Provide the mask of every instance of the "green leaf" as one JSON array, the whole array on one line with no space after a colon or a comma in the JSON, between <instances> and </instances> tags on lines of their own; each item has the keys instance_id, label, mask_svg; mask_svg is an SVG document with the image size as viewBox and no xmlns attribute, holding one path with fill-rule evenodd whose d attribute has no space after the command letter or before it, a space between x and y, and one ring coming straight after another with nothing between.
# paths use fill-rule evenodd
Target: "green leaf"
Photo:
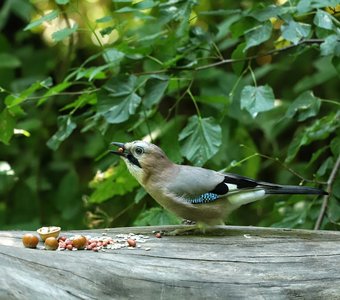
<instances>
[{"instance_id":1,"label":"green leaf","mask_svg":"<svg viewBox=\"0 0 340 300\"><path fill-rule=\"evenodd\" d=\"M27 25L24 29L24 31L26 31L41 25L42 23L50 21L58 17L59 14L57 10L53 10L53 11L34 21Z\"/></svg>"},{"instance_id":2,"label":"green leaf","mask_svg":"<svg viewBox=\"0 0 340 300\"><path fill-rule=\"evenodd\" d=\"M294 117L294 115L298 114L298 121L303 121L318 114L320 108L321 102L320 98L315 97L312 91L306 91L297 97L291 105L289 106L285 116L286 118L290 118Z\"/></svg>"},{"instance_id":3,"label":"green leaf","mask_svg":"<svg viewBox=\"0 0 340 300\"><path fill-rule=\"evenodd\" d=\"M23 91L18 95L13 95L15 94L8 95L5 99L5 104L12 114L17 115L21 115L25 112L21 109L20 104L27 100L29 96L30 96L39 89L46 88L46 81L44 80L45 81L36 82Z\"/></svg>"},{"instance_id":4,"label":"green leaf","mask_svg":"<svg viewBox=\"0 0 340 300\"><path fill-rule=\"evenodd\" d=\"M276 17L281 14L284 13L290 9L280 6L272 5L270 5L262 9L259 9L257 6L249 15L261 22L267 21L268 20L273 17Z\"/></svg>"},{"instance_id":5,"label":"green leaf","mask_svg":"<svg viewBox=\"0 0 340 300\"><path fill-rule=\"evenodd\" d=\"M117 50L118 49L112 48L106 48L103 53L103 57L107 63L114 64L114 65L118 65L125 56L126 55L122 52Z\"/></svg>"},{"instance_id":6,"label":"green leaf","mask_svg":"<svg viewBox=\"0 0 340 300\"><path fill-rule=\"evenodd\" d=\"M177 18L180 22L177 28L176 33L176 37L180 39L183 38L187 38L188 30L189 32L190 22L190 17L193 5L195 4L195 1L189 0L183 5L182 5L178 11L178 15L179 14Z\"/></svg>"},{"instance_id":7,"label":"green leaf","mask_svg":"<svg viewBox=\"0 0 340 300\"><path fill-rule=\"evenodd\" d=\"M234 60L242 59L246 57L244 50L246 46L246 43L240 43L232 53L231 58ZM244 68L246 61L240 61L238 62L233 62L232 65L233 71L238 75L240 75L242 72Z\"/></svg>"},{"instance_id":8,"label":"green leaf","mask_svg":"<svg viewBox=\"0 0 340 300\"><path fill-rule=\"evenodd\" d=\"M3 143L8 145L10 140L14 133L15 122L15 118L10 114L9 110L5 108L1 113L0 116L0 141Z\"/></svg>"},{"instance_id":9,"label":"green leaf","mask_svg":"<svg viewBox=\"0 0 340 300\"><path fill-rule=\"evenodd\" d=\"M290 20L286 26L285 24L281 26L282 31L282 35L286 40L290 41L294 44L297 44L301 39L306 38L308 37L311 31L311 25L293 21L295 20Z\"/></svg>"},{"instance_id":10,"label":"green leaf","mask_svg":"<svg viewBox=\"0 0 340 300\"><path fill-rule=\"evenodd\" d=\"M159 207L154 207L150 209L141 213L136 220L133 225L136 226L148 226L171 225L180 224L180 220L174 215L170 213L164 209Z\"/></svg>"},{"instance_id":11,"label":"green leaf","mask_svg":"<svg viewBox=\"0 0 340 300\"><path fill-rule=\"evenodd\" d=\"M325 146L325 147L320 148L312 154L312 156L308 163L308 167L314 166L313 165L314 163L319 160L320 156L324 154L328 149L329 151L329 146Z\"/></svg>"},{"instance_id":12,"label":"green leaf","mask_svg":"<svg viewBox=\"0 0 340 300\"><path fill-rule=\"evenodd\" d=\"M105 79L106 77L106 75L104 71L105 70L110 68L110 64L106 64L98 67L82 68L78 68L78 69L76 72L76 80L78 80L84 77L91 81L94 79Z\"/></svg>"},{"instance_id":13,"label":"green leaf","mask_svg":"<svg viewBox=\"0 0 340 300\"><path fill-rule=\"evenodd\" d=\"M141 102L141 97L136 93L137 85L137 77L133 75L128 77L122 76L113 78L107 83L103 87L102 95L99 98L98 105L98 110L100 114L102 114L108 123L115 124L121 123L127 120L130 116L134 114Z\"/></svg>"},{"instance_id":14,"label":"green leaf","mask_svg":"<svg viewBox=\"0 0 340 300\"><path fill-rule=\"evenodd\" d=\"M245 32L246 46L244 50L244 51L254 46L256 46L266 41L271 37L272 29L272 25L270 21L269 21L250 29Z\"/></svg>"},{"instance_id":15,"label":"green leaf","mask_svg":"<svg viewBox=\"0 0 340 300\"><path fill-rule=\"evenodd\" d=\"M158 1L156 2L152 0L144 0L131 4L129 5L131 6L126 6L115 11L117 13L118 13L137 12L141 10L150 9L158 5ZM123 2L129 3L133 1L128 1L122 0L118 1L114 0L114 2Z\"/></svg>"},{"instance_id":16,"label":"green leaf","mask_svg":"<svg viewBox=\"0 0 340 300\"><path fill-rule=\"evenodd\" d=\"M288 154L285 161L290 163L295 157L299 151L301 147L309 144L315 141L320 140L326 139L329 135L340 127L339 117L336 113L332 115L328 115L322 118L317 120L311 125L298 132L295 136L291 144L289 145Z\"/></svg>"},{"instance_id":17,"label":"green leaf","mask_svg":"<svg viewBox=\"0 0 340 300\"><path fill-rule=\"evenodd\" d=\"M103 36L111 34L111 33L115 28L115 26L109 26L107 27L106 27L100 30L100 34Z\"/></svg>"},{"instance_id":18,"label":"green leaf","mask_svg":"<svg viewBox=\"0 0 340 300\"><path fill-rule=\"evenodd\" d=\"M134 199L134 203L138 204L147 194L144 188L142 187L140 187L137 191Z\"/></svg>"},{"instance_id":19,"label":"green leaf","mask_svg":"<svg viewBox=\"0 0 340 300\"><path fill-rule=\"evenodd\" d=\"M244 35L245 32L254 28L257 24L256 20L254 18L246 17L245 18L241 18L241 19L231 24L230 29L233 38L238 38Z\"/></svg>"},{"instance_id":20,"label":"green leaf","mask_svg":"<svg viewBox=\"0 0 340 300\"><path fill-rule=\"evenodd\" d=\"M192 162L196 165L201 166L214 155L217 153L221 144L222 134L221 128L219 124L212 117L206 118L200 118L195 115L190 117L189 121L187 125L181 132L179 135L179 139L182 143L181 151L182 155Z\"/></svg>"},{"instance_id":21,"label":"green leaf","mask_svg":"<svg viewBox=\"0 0 340 300\"><path fill-rule=\"evenodd\" d=\"M56 95L61 92L68 88L71 84L70 82L61 82L61 83L54 86L47 91L39 100L37 104L37 106L39 106L46 102L47 99L55 95Z\"/></svg>"},{"instance_id":22,"label":"green leaf","mask_svg":"<svg viewBox=\"0 0 340 300\"><path fill-rule=\"evenodd\" d=\"M329 201L327 209L327 214L329 218L332 222L338 222L340 219L340 204L338 199L333 195L331 195Z\"/></svg>"},{"instance_id":23,"label":"green leaf","mask_svg":"<svg viewBox=\"0 0 340 300\"><path fill-rule=\"evenodd\" d=\"M324 160L322 164L317 171L317 176L320 177L324 176L328 170L332 170L335 164L333 157L329 157L325 160Z\"/></svg>"},{"instance_id":24,"label":"green leaf","mask_svg":"<svg viewBox=\"0 0 340 300\"><path fill-rule=\"evenodd\" d=\"M331 150L334 156L336 156L340 155L340 136L338 136L334 138L331 142Z\"/></svg>"},{"instance_id":25,"label":"green leaf","mask_svg":"<svg viewBox=\"0 0 340 300\"><path fill-rule=\"evenodd\" d=\"M0 68L4 68L13 69L18 67L21 66L21 61L15 56L11 54L7 53L0 53Z\"/></svg>"},{"instance_id":26,"label":"green leaf","mask_svg":"<svg viewBox=\"0 0 340 300\"><path fill-rule=\"evenodd\" d=\"M106 172L101 174L90 183L90 187L94 189L94 192L90 195L89 200L90 203L101 203L115 196L124 195L132 190L139 185L138 183L132 176L128 171L124 163L120 160L118 165L107 170Z\"/></svg>"},{"instance_id":27,"label":"green leaf","mask_svg":"<svg viewBox=\"0 0 340 300\"><path fill-rule=\"evenodd\" d=\"M240 102L241 106L241 109L245 109L251 114L254 119L259 112L267 111L273 109L274 105L275 98L271 87L267 85L263 86L258 86L256 87L247 85L243 88L241 94L241 98Z\"/></svg>"},{"instance_id":28,"label":"green leaf","mask_svg":"<svg viewBox=\"0 0 340 300\"><path fill-rule=\"evenodd\" d=\"M145 86L145 94L143 98L143 103L146 108L150 108L154 105L159 103L165 92L168 86L168 79L166 78L164 79L152 78L147 81L147 82Z\"/></svg>"},{"instance_id":29,"label":"green leaf","mask_svg":"<svg viewBox=\"0 0 340 300\"><path fill-rule=\"evenodd\" d=\"M70 108L78 109L83 107L88 104L93 105L95 105L97 102L97 97L96 93L85 93L81 95L76 99L76 100L66 105L60 110L64 111L62 110L72 109Z\"/></svg>"},{"instance_id":30,"label":"green leaf","mask_svg":"<svg viewBox=\"0 0 340 300\"><path fill-rule=\"evenodd\" d=\"M339 4L338 0L299 0L297 6L297 10L299 14L308 12L316 8L324 8L328 6L331 7L335 7Z\"/></svg>"},{"instance_id":31,"label":"green leaf","mask_svg":"<svg viewBox=\"0 0 340 300\"><path fill-rule=\"evenodd\" d=\"M66 38L73 34L77 31L78 27L78 24L74 24L71 28L65 28L55 32L52 35L52 39L57 42L61 41Z\"/></svg>"},{"instance_id":32,"label":"green leaf","mask_svg":"<svg viewBox=\"0 0 340 300\"><path fill-rule=\"evenodd\" d=\"M323 10L318 9L313 21L315 25L321 28L322 28L330 30L334 27L333 26L332 16Z\"/></svg>"},{"instance_id":33,"label":"green leaf","mask_svg":"<svg viewBox=\"0 0 340 300\"><path fill-rule=\"evenodd\" d=\"M333 196L335 196L339 201L340 199L340 177L338 176L337 176L334 182L332 192Z\"/></svg>"},{"instance_id":34,"label":"green leaf","mask_svg":"<svg viewBox=\"0 0 340 300\"><path fill-rule=\"evenodd\" d=\"M330 55L340 56L340 41L338 36L334 34L335 35L330 35L326 37L324 42L320 45L321 55L325 56Z\"/></svg>"},{"instance_id":35,"label":"green leaf","mask_svg":"<svg viewBox=\"0 0 340 300\"><path fill-rule=\"evenodd\" d=\"M289 212L291 213L287 215L281 220L271 225L271 227L282 228L291 228L298 227L305 223L306 221L308 210L306 209L299 211L295 211Z\"/></svg>"},{"instance_id":36,"label":"green leaf","mask_svg":"<svg viewBox=\"0 0 340 300\"><path fill-rule=\"evenodd\" d=\"M70 116L62 116L58 117L58 130L47 142L47 146L53 150L55 151L59 148L60 144L70 136L76 127L76 123L73 122Z\"/></svg>"},{"instance_id":37,"label":"green leaf","mask_svg":"<svg viewBox=\"0 0 340 300\"><path fill-rule=\"evenodd\" d=\"M96 23L104 23L109 22L114 20L112 16L105 16L101 18L95 20Z\"/></svg>"},{"instance_id":38,"label":"green leaf","mask_svg":"<svg viewBox=\"0 0 340 300\"><path fill-rule=\"evenodd\" d=\"M65 5L69 3L71 1L69 0L55 0L57 4L61 5Z\"/></svg>"},{"instance_id":39,"label":"green leaf","mask_svg":"<svg viewBox=\"0 0 340 300\"><path fill-rule=\"evenodd\" d=\"M300 0L297 4L297 11L300 13L305 13L313 9L312 5L311 4L312 0Z\"/></svg>"},{"instance_id":40,"label":"green leaf","mask_svg":"<svg viewBox=\"0 0 340 300\"><path fill-rule=\"evenodd\" d=\"M337 72L337 73L340 78L340 56L334 56L332 59L332 63Z\"/></svg>"}]
</instances>

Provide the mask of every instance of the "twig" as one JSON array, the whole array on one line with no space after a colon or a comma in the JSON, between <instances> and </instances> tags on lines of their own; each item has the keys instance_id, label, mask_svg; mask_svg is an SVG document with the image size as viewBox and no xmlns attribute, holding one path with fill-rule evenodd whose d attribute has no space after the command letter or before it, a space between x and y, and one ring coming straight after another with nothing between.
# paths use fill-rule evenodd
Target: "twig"
<instances>
[{"instance_id":1,"label":"twig","mask_svg":"<svg viewBox=\"0 0 340 300\"><path fill-rule=\"evenodd\" d=\"M224 64L239 62L251 60L261 57L274 54L279 54L277 53L282 52L301 45L303 44L310 43L321 43L325 41L322 39L306 39L308 40L303 40L296 44L290 45L286 47L278 49L273 49L266 52L260 53L256 55L250 56L244 58L236 59L228 59L222 60L218 62L198 67L193 70L197 71L202 70Z\"/></svg>"},{"instance_id":2,"label":"twig","mask_svg":"<svg viewBox=\"0 0 340 300\"><path fill-rule=\"evenodd\" d=\"M165 119L166 120L168 120L169 119L172 112L175 107L177 107L177 106L182 99L183 99L190 89L193 83L193 79L191 79L189 84L187 88L185 90L177 99L174 105L168 109L168 113Z\"/></svg>"},{"instance_id":3,"label":"twig","mask_svg":"<svg viewBox=\"0 0 340 300\"><path fill-rule=\"evenodd\" d=\"M199 71L225 64L235 63L240 62L252 60L261 57L269 55L275 55L279 53L299 46L303 44L317 43L319 44L325 41L322 39L305 39L307 40L303 40L296 44L290 45L286 47L278 49L273 49L266 52L260 53L259 54L246 57L237 59L224 59L217 62L205 65L199 66L195 68L189 67L177 67L166 69L152 71L133 73L136 75L142 75L155 74L164 73L172 71Z\"/></svg>"},{"instance_id":4,"label":"twig","mask_svg":"<svg viewBox=\"0 0 340 300\"><path fill-rule=\"evenodd\" d=\"M319 230L320 228L325 215L328 203L332 190L332 186L335 180L335 179L340 167L340 155L339 155L330 175L327 182L327 189L328 195L325 195L323 198L322 206L321 207L318 218L315 224L314 230Z\"/></svg>"},{"instance_id":5,"label":"twig","mask_svg":"<svg viewBox=\"0 0 340 300\"><path fill-rule=\"evenodd\" d=\"M248 159L253 157L254 156L258 156L269 160L277 163L282 167L288 171L295 176L299 178L302 182L306 182L320 184L328 184L328 182L321 182L314 179L313 180L305 178L293 169L283 162L277 157L273 157L260 153L257 152L247 158ZM247 150L252 150L251 148L246 146L246 145L241 144L240 146L249 149Z\"/></svg>"}]
</instances>

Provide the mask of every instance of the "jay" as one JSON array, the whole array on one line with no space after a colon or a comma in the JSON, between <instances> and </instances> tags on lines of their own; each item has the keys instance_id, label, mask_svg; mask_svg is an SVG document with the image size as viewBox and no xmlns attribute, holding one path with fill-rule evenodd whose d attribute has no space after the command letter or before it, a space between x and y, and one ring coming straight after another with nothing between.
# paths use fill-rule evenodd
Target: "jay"
<instances>
[{"instance_id":1,"label":"jay","mask_svg":"<svg viewBox=\"0 0 340 300\"><path fill-rule=\"evenodd\" d=\"M328 193L316 188L290 185L282 185L259 181L239 175L228 173L223 173L199 167L184 165L179 165L170 161L162 149L155 145L144 141L132 141L134 142L123 143L113 142L111 145L119 146L118 151L110 151L113 153L121 156L126 164L129 171L152 197L163 207L181 218L197 222L200 224L213 225L223 224L227 216L236 209L245 204L253 202L274 194L305 194L324 195Z\"/></svg>"}]
</instances>

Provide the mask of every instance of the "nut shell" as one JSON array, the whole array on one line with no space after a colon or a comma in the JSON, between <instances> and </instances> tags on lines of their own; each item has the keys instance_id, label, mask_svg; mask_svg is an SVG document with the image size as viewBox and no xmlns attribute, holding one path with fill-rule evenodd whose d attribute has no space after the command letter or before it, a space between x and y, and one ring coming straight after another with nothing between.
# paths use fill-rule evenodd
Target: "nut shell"
<instances>
[{"instance_id":1,"label":"nut shell","mask_svg":"<svg viewBox=\"0 0 340 300\"><path fill-rule=\"evenodd\" d=\"M28 248L36 248L36 247L39 242L39 238L36 236L32 234L28 233L29 234L25 234L22 238L23 245Z\"/></svg>"},{"instance_id":2,"label":"nut shell","mask_svg":"<svg viewBox=\"0 0 340 300\"><path fill-rule=\"evenodd\" d=\"M47 238L46 239L44 245L47 250L55 250L57 249L59 245L58 240L54 237L49 237Z\"/></svg>"},{"instance_id":3,"label":"nut shell","mask_svg":"<svg viewBox=\"0 0 340 300\"><path fill-rule=\"evenodd\" d=\"M57 238L59 236L61 229L60 227L54 226L49 226L47 227L42 227L37 230L37 231L40 236L42 240L43 241L44 241L49 237L53 237Z\"/></svg>"},{"instance_id":4,"label":"nut shell","mask_svg":"<svg viewBox=\"0 0 340 300\"><path fill-rule=\"evenodd\" d=\"M87 244L87 240L86 237L80 235L75 237L74 236L73 243L72 242L73 246L74 247L78 249L78 250L83 249L85 248Z\"/></svg>"}]
</instances>

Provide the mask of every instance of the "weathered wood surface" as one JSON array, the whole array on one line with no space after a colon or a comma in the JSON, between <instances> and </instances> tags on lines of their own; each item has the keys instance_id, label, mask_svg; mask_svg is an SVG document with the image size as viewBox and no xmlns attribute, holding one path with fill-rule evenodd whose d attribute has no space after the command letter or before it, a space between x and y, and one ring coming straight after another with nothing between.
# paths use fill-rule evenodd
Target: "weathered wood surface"
<instances>
[{"instance_id":1,"label":"weathered wood surface","mask_svg":"<svg viewBox=\"0 0 340 300\"><path fill-rule=\"evenodd\" d=\"M132 250L124 249L96 253L91 251L48 251L27 249L22 246L21 239L23 232L17 231L0 231L0 299L225 299L340 299L340 232L317 232L297 230L270 229L247 227L228 227L220 226L214 235L168 236L157 239L152 236L151 231L168 229L161 227L115 228L107 231L108 236L114 236L119 233L136 233L149 234L151 238L147 243L150 251L139 249ZM67 236L75 233L95 235L100 235L104 230L88 231L66 232Z\"/></svg>"}]
</instances>

